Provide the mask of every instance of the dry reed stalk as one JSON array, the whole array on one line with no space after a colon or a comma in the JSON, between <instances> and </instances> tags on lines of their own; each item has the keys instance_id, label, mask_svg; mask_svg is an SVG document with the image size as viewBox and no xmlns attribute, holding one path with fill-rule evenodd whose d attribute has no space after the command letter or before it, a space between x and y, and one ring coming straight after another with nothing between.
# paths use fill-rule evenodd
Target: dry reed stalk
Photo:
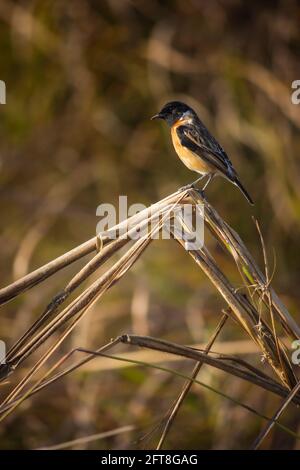
<instances>
[{"instance_id":1,"label":"dry reed stalk","mask_svg":"<svg viewBox=\"0 0 300 470\"><path fill-rule=\"evenodd\" d=\"M86 242L71 250L46 264L35 270L18 280L0 290L0 305L3 305L29 289L39 284L57 272L85 256L97 251L97 235ZM179 190L154 204L137 214L109 229L106 234L101 237L104 244L108 243L111 239L109 234L117 230L121 231L125 229L123 228L136 226L141 222L143 223L147 219L161 211L170 204L173 204L177 197L182 191Z\"/></svg>"},{"instance_id":2,"label":"dry reed stalk","mask_svg":"<svg viewBox=\"0 0 300 470\"><path fill-rule=\"evenodd\" d=\"M185 196L187 192L182 192L179 196L167 211L154 227L149 231L132 246L113 267L108 270L100 279L96 281L88 288L43 329L37 335L30 339L24 348L19 351L17 356L10 360L9 369L4 368L4 374L11 372L20 364L61 326L67 322L71 318L75 317L64 333L47 351L37 362L20 382L2 402L2 407L14 400L33 376L52 355L55 351L70 333L89 309L98 299L101 295L124 275L128 271L151 241L151 237L160 230L169 214ZM34 384L13 406L2 415L1 420L10 414L27 396L34 388Z\"/></svg>"},{"instance_id":3,"label":"dry reed stalk","mask_svg":"<svg viewBox=\"0 0 300 470\"><path fill-rule=\"evenodd\" d=\"M172 195L158 203L143 211L145 217L143 218L140 213L123 222L115 227L124 229L128 226L127 231L118 238L105 245L103 249L77 273L64 289L57 295L54 298L39 318L13 346L8 352L7 357L8 362L14 367L22 358L24 359L42 344L51 334L71 317L79 311L89 295L93 295L93 289L97 290L99 285L112 275L112 271L107 271L104 276L104 281L102 278L85 291L84 299L77 297L73 302L42 329L40 329L51 317L57 309L69 296L75 289L79 286L108 259L125 245L129 241L132 234L138 230L142 230L149 224L155 223L160 216L164 217L170 209L170 201L174 203L175 198ZM185 194L176 193L177 200L179 194L181 199L185 198ZM134 251L128 250L127 255L129 258ZM108 231L113 232L113 228ZM150 239L149 232L147 237ZM38 334L34 335L38 330Z\"/></svg>"},{"instance_id":4,"label":"dry reed stalk","mask_svg":"<svg viewBox=\"0 0 300 470\"><path fill-rule=\"evenodd\" d=\"M196 379L203 365L203 360L196 363L192 372L192 380L186 381L181 391L163 420L164 424L164 428L158 443L156 450L160 450L162 447L173 423L183 402L188 394L193 384L193 380ZM215 330L204 351L205 355L209 353L214 343L225 324L228 317L227 313L224 313Z\"/></svg>"},{"instance_id":5,"label":"dry reed stalk","mask_svg":"<svg viewBox=\"0 0 300 470\"><path fill-rule=\"evenodd\" d=\"M126 334L112 340L107 344L94 351L87 350L83 348L76 348L67 353L61 358L28 390L23 394L10 400L11 401L1 404L0 413L3 413L15 406L19 400L23 401L53 383L72 372L76 370L96 357L115 359L119 361L123 361L129 364L155 366L136 359L132 360L124 356L113 356L105 353L120 343L145 348L154 351L158 351L178 357L194 360L205 364L253 384L284 398L289 397L289 390L273 379L245 361L235 356L224 354L196 350L190 347L179 345L172 342L151 337ZM73 356L77 352L85 353L87 357L76 362L64 370L53 375L52 374ZM300 403L300 396L293 396L292 401L299 406ZM187 380L194 382L194 378L191 377Z\"/></svg>"},{"instance_id":6,"label":"dry reed stalk","mask_svg":"<svg viewBox=\"0 0 300 470\"><path fill-rule=\"evenodd\" d=\"M292 388L296 382L295 374L289 360L285 346L276 338L266 322L260 315L253 304L243 295L237 292L226 277L224 273L222 273L217 264L205 246L201 249L187 252L200 267L220 293L230 308L234 318L247 333L259 346L265 359L269 363L285 386ZM185 236L177 241L183 246L189 237ZM278 357L277 345L279 347L280 357ZM187 232L187 226L183 226ZM179 222L184 223L179 218Z\"/></svg>"},{"instance_id":7,"label":"dry reed stalk","mask_svg":"<svg viewBox=\"0 0 300 470\"><path fill-rule=\"evenodd\" d=\"M280 318L282 325L287 332L289 334L295 338L300 338L300 327L290 314L273 289L268 285L267 280L236 231L229 226L203 196L200 191L191 190L190 194L196 204L204 204L204 215L206 223L211 227L216 236L231 254L235 260L241 267L250 284L254 282L262 294L266 292L266 287L269 289L273 306Z\"/></svg>"},{"instance_id":8,"label":"dry reed stalk","mask_svg":"<svg viewBox=\"0 0 300 470\"><path fill-rule=\"evenodd\" d=\"M228 315L236 321L259 347L264 358L270 365L281 381L282 385L256 369L255 370L241 360L229 364L225 357L214 358L209 355L176 345L171 346L165 342L149 338L123 336L117 342L121 341L184 356L220 369L285 397L296 384L295 375L286 348L277 336L276 321L280 323L292 338L299 337L299 327L291 316L270 285L269 273L266 265L266 277L260 270L238 235L219 215L200 192L194 189L179 190L136 215L124 221L100 235L102 248L71 280L66 286L51 302L39 318L12 347L8 355L8 364L1 367L4 378L26 359L63 326L66 330L50 347L42 357L4 400L1 407L2 419L10 413L29 396L88 361L84 360L65 371L49 377L56 370L57 365L52 367L45 375L23 392L25 387L57 349L95 302L127 272L148 246L154 234L159 232L175 207L180 207L187 201L194 203L195 210L199 210L199 204L203 205L205 223L218 242L224 246L232 257L240 272L250 295L240 294L222 272L206 247L188 252L225 300L229 308ZM0 304L7 302L21 293L38 284L61 269L84 256L97 250L97 237L94 238L31 273L0 291ZM117 262L81 293L61 311L56 313L62 303L105 262L126 245L131 234L146 227L153 222L157 224L147 234L134 243ZM269 308L272 327L257 309L255 302L255 296ZM183 246L191 230L178 215L173 216L180 222L184 231L184 238L176 240ZM186 384L177 402L177 409L185 397L193 381L193 376ZM109 235L118 228L119 236L111 242ZM295 394L293 401L299 403L300 398ZM252 295L250 289L254 284L255 289ZM58 361L59 366L65 361Z\"/></svg>"}]
</instances>

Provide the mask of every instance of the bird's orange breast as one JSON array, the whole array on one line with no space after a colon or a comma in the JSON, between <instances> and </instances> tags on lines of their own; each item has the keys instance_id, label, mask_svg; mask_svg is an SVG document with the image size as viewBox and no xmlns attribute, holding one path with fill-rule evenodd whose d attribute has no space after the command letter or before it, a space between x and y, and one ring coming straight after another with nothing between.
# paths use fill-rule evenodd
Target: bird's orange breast
<instances>
[{"instance_id":1,"label":"bird's orange breast","mask_svg":"<svg viewBox=\"0 0 300 470\"><path fill-rule=\"evenodd\" d=\"M201 174L206 174L211 173L211 168L207 164L202 158L185 147L181 144L180 139L177 133L177 128L181 125L185 123L181 121L179 121L173 125L171 129L171 135L173 144L177 154L183 163L191 170L197 172Z\"/></svg>"}]
</instances>

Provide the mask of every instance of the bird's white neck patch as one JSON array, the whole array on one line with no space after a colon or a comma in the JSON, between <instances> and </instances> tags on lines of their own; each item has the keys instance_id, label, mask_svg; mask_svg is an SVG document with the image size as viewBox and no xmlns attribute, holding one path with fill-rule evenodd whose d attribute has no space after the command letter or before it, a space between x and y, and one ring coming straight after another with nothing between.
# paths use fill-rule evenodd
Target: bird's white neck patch
<instances>
[{"instance_id":1,"label":"bird's white neck patch","mask_svg":"<svg viewBox=\"0 0 300 470\"><path fill-rule=\"evenodd\" d=\"M184 122L188 124L192 123L193 119L193 115L190 111L186 111L182 116L180 119L181 122Z\"/></svg>"}]
</instances>

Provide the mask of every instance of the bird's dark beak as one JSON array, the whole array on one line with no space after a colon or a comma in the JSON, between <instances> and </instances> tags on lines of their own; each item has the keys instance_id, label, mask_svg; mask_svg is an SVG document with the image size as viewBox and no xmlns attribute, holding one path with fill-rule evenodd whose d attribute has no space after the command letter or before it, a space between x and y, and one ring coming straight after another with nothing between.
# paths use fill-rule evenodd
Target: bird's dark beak
<instances>
[{"instance_id":1,"label":"bird's dark beak","mask_svg":"<svg viewBox=\"0 0 300 470\"><path fill-rule=\"evenodd\" d=\"M164 116L160 113L157 114L152 117L151 116L151 120L160 119L164 119Z\"/></svg>"}]
</instances>

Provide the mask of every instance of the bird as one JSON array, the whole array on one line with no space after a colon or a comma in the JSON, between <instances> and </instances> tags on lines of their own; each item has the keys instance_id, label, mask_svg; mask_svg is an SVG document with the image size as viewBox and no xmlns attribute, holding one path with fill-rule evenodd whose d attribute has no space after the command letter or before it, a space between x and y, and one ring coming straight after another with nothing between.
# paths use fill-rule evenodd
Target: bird
<instances>
[{"instance_id":1,"label":"bird","mask_svg":"<svg viewBox=\"0 0 300 470\"><path fill-rule=\"evenodd\" d=\"M162 119L168 124L171 130L171 137L176 152L187 168L201 175L197 180L183 188L191 188L202 179L207 176L208 178L202 190L204 191L212 179L217 175L222 176L238 187L250 204L253 205L254 203L251 197L243 186L233 165L225 151L209 131L193 109L185 103L178 101L172 101L164 105L160 112L150 119Z\"/></svg>"}]
</instances>

